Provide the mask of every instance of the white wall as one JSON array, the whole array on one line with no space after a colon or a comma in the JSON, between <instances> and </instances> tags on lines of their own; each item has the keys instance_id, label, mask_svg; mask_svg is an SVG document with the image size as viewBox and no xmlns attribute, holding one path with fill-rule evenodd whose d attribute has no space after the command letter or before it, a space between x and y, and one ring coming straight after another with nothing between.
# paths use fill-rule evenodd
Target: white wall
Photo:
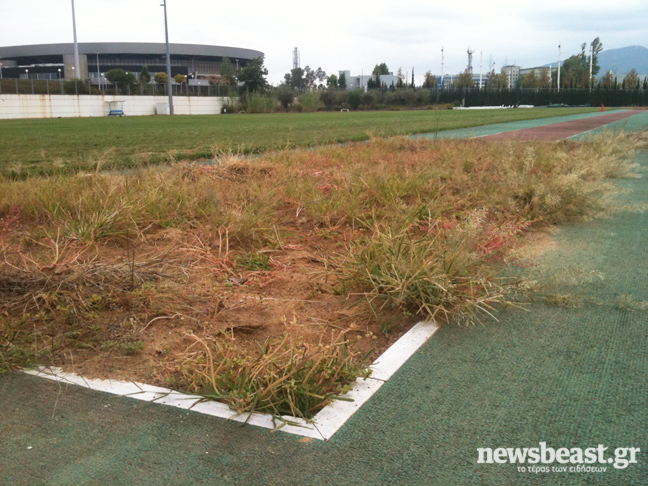
<instances>
[{"instance_id":1,"label":"white wall","mask_svg":"<svg viewBox=\"0 0 648 486\"><path fill-rule=\"evenodd\" d=\"M156 104L164 104L168 102L168 98L164 96L154 96L74 95L26 95L0 94L0 119L21 118L91 117L107 116L109 111L109 101L123 101L123 111L128 116L156 115ZM197 97L175 96L173 100L175 114L182 115L220 114L222 106L226 98L218 97Z\"/></svg>"}]
</instances>

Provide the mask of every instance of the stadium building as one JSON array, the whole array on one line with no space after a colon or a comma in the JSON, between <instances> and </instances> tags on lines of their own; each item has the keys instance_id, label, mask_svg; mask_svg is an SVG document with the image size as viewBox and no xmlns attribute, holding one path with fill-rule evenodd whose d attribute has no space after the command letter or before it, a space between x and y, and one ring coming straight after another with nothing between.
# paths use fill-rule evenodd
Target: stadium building
<instances>
[{"instance_id":1,"label":"stadium building","mask_svg":"<svg viewBox=\"0 0 648 486\"><path fill-rule=\"evenodd\" d=\"M138 75L144 65L148 67L150 73L166 72L166 45L162 43L78 43L80 73L75 73L74 43L52 44L0 47L0 77L5 78L32 79L89 79L95 84L110 70L120 68ZM188 44L170 44L171 75L183 74L196 84L212 76L219 76L222 59L228 57L235 68L245 67L253 58L265 56L259 51L234 47Z\"/></svg>"}]
</instances>

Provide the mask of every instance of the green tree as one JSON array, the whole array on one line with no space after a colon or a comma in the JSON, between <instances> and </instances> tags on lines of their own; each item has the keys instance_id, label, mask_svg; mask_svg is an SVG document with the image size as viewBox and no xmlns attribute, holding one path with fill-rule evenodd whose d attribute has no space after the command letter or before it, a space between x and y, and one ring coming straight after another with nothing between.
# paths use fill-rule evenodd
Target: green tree
<instances>
[{"instance_id":1,"label":"green tree","mask_svg":"<svg viewBox=\"0 0 648 486\"><path fill-rule=\"evenodd\" d=\"M304 69L304 78L306 82L306 88L311 89L317 87L317 82L322 83L326 78L326 73L319 67L315 70L311 69L308 65Z\"/></svg>"},{"instance_id":2,"label":"green tree","mask_svg":"<svg viewBox=\"0 0 648 486\"><path fill-rule=\"evenodd\" d=\"M474 82L472 73L467 69L459 74L457 81L455 85L456 88L474 88Z\"/></svg>"},{"instance_id":3,"label":"green tree","mask_svg":"<svg viewBox=\"0 0 648 486\"><path fill-rule=\"evenodd\" d=\"M348 92L348 96L347 101L351 109L356 110L358 109L361 103L362 99L362 91L358 89Z\"/></svg>"},{"instance_id":4,"label":"green tree","mask_svg":"<svg viewBox=\"0 0 648 486\"><path fill-rule=\"evenodd\" d=\"M230 85L234 85L236 82L236 76L235 70L229 58L224 56L220 65L219 73L223 80L223 84Z\"/></svg>"},{"instance_id":5,"label":"green tree","mask_svg":"<svg viewBox=\"0 0 648 486\"><path fill-rule=\"evenodd\" d=\"M238 78L239 82L243 83L244 89L249 92L264 92L269 86L266 77L268 75L268 71L264 66L264 62L262 57L255 57L245 67L240 70Z\"/></svg>"},{"instance_id":6,"label":"green tree","mask_svg":"<svg viewBox=\"0 0 648 486\"><path fill-rule=\"evenodd\" d=\"M342 90L346 89L347 83L345 73L341 73L338 81L338 85Z\"/></svg>"},{"instance_id":7,"label":"green tree","mask_svg":"<svg viewBox=\"0 0 648 486\"><path fill-rule=\"evenodd\" d=\"M124 83L135 80L135 76L133 73L124 71L123 69L112 69L106 73L106 79L112 83Z\"/></svg>"},{"instance_id":8,"label":"green tree","mask_svg":"<svg viewBox=\"0 0 648 486\"><path fill-rule=\"evenodd\" d=\"M295 92L290 86L286 85L282 85L276 89L275 93L279 101L285 110L290 106L289 105L293 103L295 96Z\"/></svg>"},{"instance_id":9,"label":"green tree","mask_svg":"<svg viewBox=\"0 0 648 486\"><path fill-rule=\"evenodd\" d=\"M592 75L596 75L600 71L600 67L598 64L598 55L603 49L603 45L599 37L596 37L589 46L591 46L592 60L593 58L592 67L593 65L592 71Z\"/></svg>"},{"instance_id":10,"label":"green tree","mask_svg":"<svg viewBox=\"0 0 648 486\"><path fill-rule=\"evenodd\" d=\"M599 37L596 37L590 44L591 51L586 52L587 43L581 43L581 54L573 55L566 59L562 65L561 72L561 81L562 87L569 87L586 88L590 86L589 64L592 59L592 75L596 75L600 69L598 62L598 54L604 49ZM592 53L589 57L587 53Z\"/></svg>"},{"instance_id":11,"label":"green tree","mask_svg":"<svg viewBox=\"0 0 648 486\"><path fill-rule=\"evenodd\" d=\"M589 76L586 60L582 55L573 55L566 59L562 65L561 70L561 87L568 88L577 85L578 87L582 87L582 79L587 69L587 76Z\"/></svg>"},{"instance_id":12,"label":"green tree","mask_svg":"<svg viewBox=\"0 0 648 486\"><path fill-rule=\"evenodd\" d=\"M405 75L402 70L403 69L399 67L398 71L397 72L397 79L398 77L397 86L395 87L402 88L405 86Z\"/></svg>"},{"instance_id":13,"label":"green tree","mask_svg":"<svg viewBox=\"0 0 648 486\"><path fill-rule=\"evenodd\" d=\"M624 83L624 89L632 90L635 89L639 89L641 85L640 84L640 80L637 71L633 68L625 77L623 81Z\"/></svg>"},{"instance_id":14,"label":"green tree","mask_svg":"<svg viewBox=\"0 0 648 486\"><path fill-rule=\"evenodd\" d=\"M547 89L551 88L552 82L552 81L549 74L549 70L547 69L542 69L538 80L538 87L542 89Z\"/></svg>"},{"instance_id":15,"label":"green tree","mask_svg":"<svg viewBox=\"0 0 648 486\"><path fill-rule=\"evenodd\" d=\"M373 77L374 76L377 89L381 87L380 75L386 75L390 74L389 68L388 67L385 62L380 64L376 64L372 72Z\"/></svg>"},{"instance_id":16,"label":"green tree","mask_svg":"<svg viewBox=\"0 0 648 486\"><path fill-rule=\"evenodd\" d=\"M149 83L151 80L151 76L147 65L144 65L141 70L139 78L140 83L145 84Z\"/></svg>"},{"instance_id":17,"label":"green tree","mask_svg":"<svg viewBox=\"0 0 648 486\"><path fill-rule=\"evenodd\" d=\"M530 72L523 76L521 80L520 79L520 84L522 88L538 88L539 84L539 79L536 73L534 68Z\"/></svg>"},{"instance_id":18,"label":"green tree","mask_svg":"<svg viewBox=\"0 0 648 486\"><path fill-rule=\"evenodd\" d=\"M177 84L181 84L185 83L186 79L186 76L183 74L177 74L174 78L174 79Z\"/></svg>"},{"instance_id":19,"label":"green tree","mask_svg":"<svg viewBox=\"0 0 648 486\"><path fill-rule=\"evenodd\" d=\"M488 73L486 80L485 85L486 89L502 89L508 87L508 83L507 76L501 73L497 73L494 70Z\"/></svg>"},{"instance_id":20,"label":"green tree","mask_svg":"<svg viewBox=\"0 0 648 486\"><path fill-rule=\"evenodd\" d=\"M126 71L122 69L114 69L107 72L105 77L109 81L113 83L117 83L123 85L127 85L131 86L135 85L136 81L136 77L134 73Z\"/></svg>"},{"instance_id":21,"label":"green tree","mask_svg":"<svg viewBox=\"0 0 648 486\"><path fill-rule=\"evenodd\" d=\"M328 77L327 82L327 86L331 88L337 88L338 86L338 77L334 74L332 74Z\"/></svg>"},{"instance_id":22,"label":"green tree","mask_svg":"<svg viewBox=\"0 0 648 486\"><path fill-rule=\"evenodd\" d=\"M601 80L600 86L604 89L613 89L615 85L615 80L613 75L611 71L609 70L608 70L604 77Z\"/></svg>"},{"instance_id":23,"label":"green tree","mask_svg":"<svg viewBox=\"0 0 648 486\"><path fill-rule=\"evenodd\" d=\"M437 82L436 77L430 72L432 71L427 71L424 76L424 80L423 87L429 89L438 87L437 86Z\"/></svg>"},{"instance_id":24,"label":"green tree","mask_svg":"<svg viewBox=\"0 0 648 486\"><path fill-rule=\"evenodd\" d=\"M158 72L157 74L156 72L154 79L156 84L166 84L168 80L168 77L166 72Z\"/></svg>"},{"instance_id":25,"label":"green tree","mask_svg":"<svg viewBox=\"0 0 648 486\"><path fill-rule=\"evenodd\" d=\"M298 67L293 69L288 73L284 75L285 84L297 90L301 90L305 87L306 83L304 76L304 69Z\"/></svg>"},{"instance_id":26,"label":"green tree","mask_svg":"<svg viewBox=\"0 0 648 486\"><path fill-rule=\"evenodd\" d=\"M390 72L388 67L385 63L381 63L376 65L372 73L374 75L380 76L381 75L386 75L390 74Z\"/></svg>"}]
</instances>

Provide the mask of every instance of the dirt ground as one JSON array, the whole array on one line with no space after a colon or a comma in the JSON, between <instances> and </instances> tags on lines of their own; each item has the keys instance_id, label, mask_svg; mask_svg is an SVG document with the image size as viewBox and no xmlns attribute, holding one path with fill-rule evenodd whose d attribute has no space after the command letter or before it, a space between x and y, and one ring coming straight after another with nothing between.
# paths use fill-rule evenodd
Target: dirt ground
<instances>
[{"instance_id":1,"label":"dirt ground","mask_svg":"<svg viewBox=\"0 0 648 486\"><path fill-rule=\"evenodd\" d=\"M198 234L174 229L160 229L143 238L85 245L80 243L61 246L56 237L44 237L41 241L11 245L18 249L5 259L12 267L0 288L10 313L15 315L27 309L26 317L33 321L33 347L49 354L48 363L89 378L130 380L163 386L175 386L174 376L184 359L201 353L194 335L208 342L223 340L248 355L258 352L258 344L288 331L299 342L324 343L345 330L353 352L368 354L370 362L402 335L416 320L385 312L377 315L360 295L348 294L334 272L336 254L344 250L344 238L339 234L323 234L313 227L299 243L287 242L277 249L260 253L258 262L248 262L232 257L222 238L217 241L202 239ZM19 229L10 239L20 241Z\"/></svg>"}]
</instances>

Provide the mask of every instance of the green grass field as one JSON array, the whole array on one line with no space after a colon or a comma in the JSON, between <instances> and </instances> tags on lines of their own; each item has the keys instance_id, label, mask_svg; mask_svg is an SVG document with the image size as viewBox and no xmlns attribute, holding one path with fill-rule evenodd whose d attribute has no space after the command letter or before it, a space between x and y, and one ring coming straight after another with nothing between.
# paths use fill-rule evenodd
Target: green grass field
<instances>
[{"instance_id":1,"label":"green grass field","mask_svg":"<svg viewBox=\"0 0 648 486\"><path fill-rule=\"evenodd\" d=\"M431 132L513 121L596 111L591 109L559 109L460 111L413 111L279 114L235 116L197 116L7 120L0 120L0 173L10 177L44 174L59 171L70 172L94 168L99 161L106 168L131 167L142 164L156 164L171 160L209 158L216 150L255 153L292 147L310 147L324 144L366 140L373 136L378 137Z\"/></svg>"}]
</instances>

